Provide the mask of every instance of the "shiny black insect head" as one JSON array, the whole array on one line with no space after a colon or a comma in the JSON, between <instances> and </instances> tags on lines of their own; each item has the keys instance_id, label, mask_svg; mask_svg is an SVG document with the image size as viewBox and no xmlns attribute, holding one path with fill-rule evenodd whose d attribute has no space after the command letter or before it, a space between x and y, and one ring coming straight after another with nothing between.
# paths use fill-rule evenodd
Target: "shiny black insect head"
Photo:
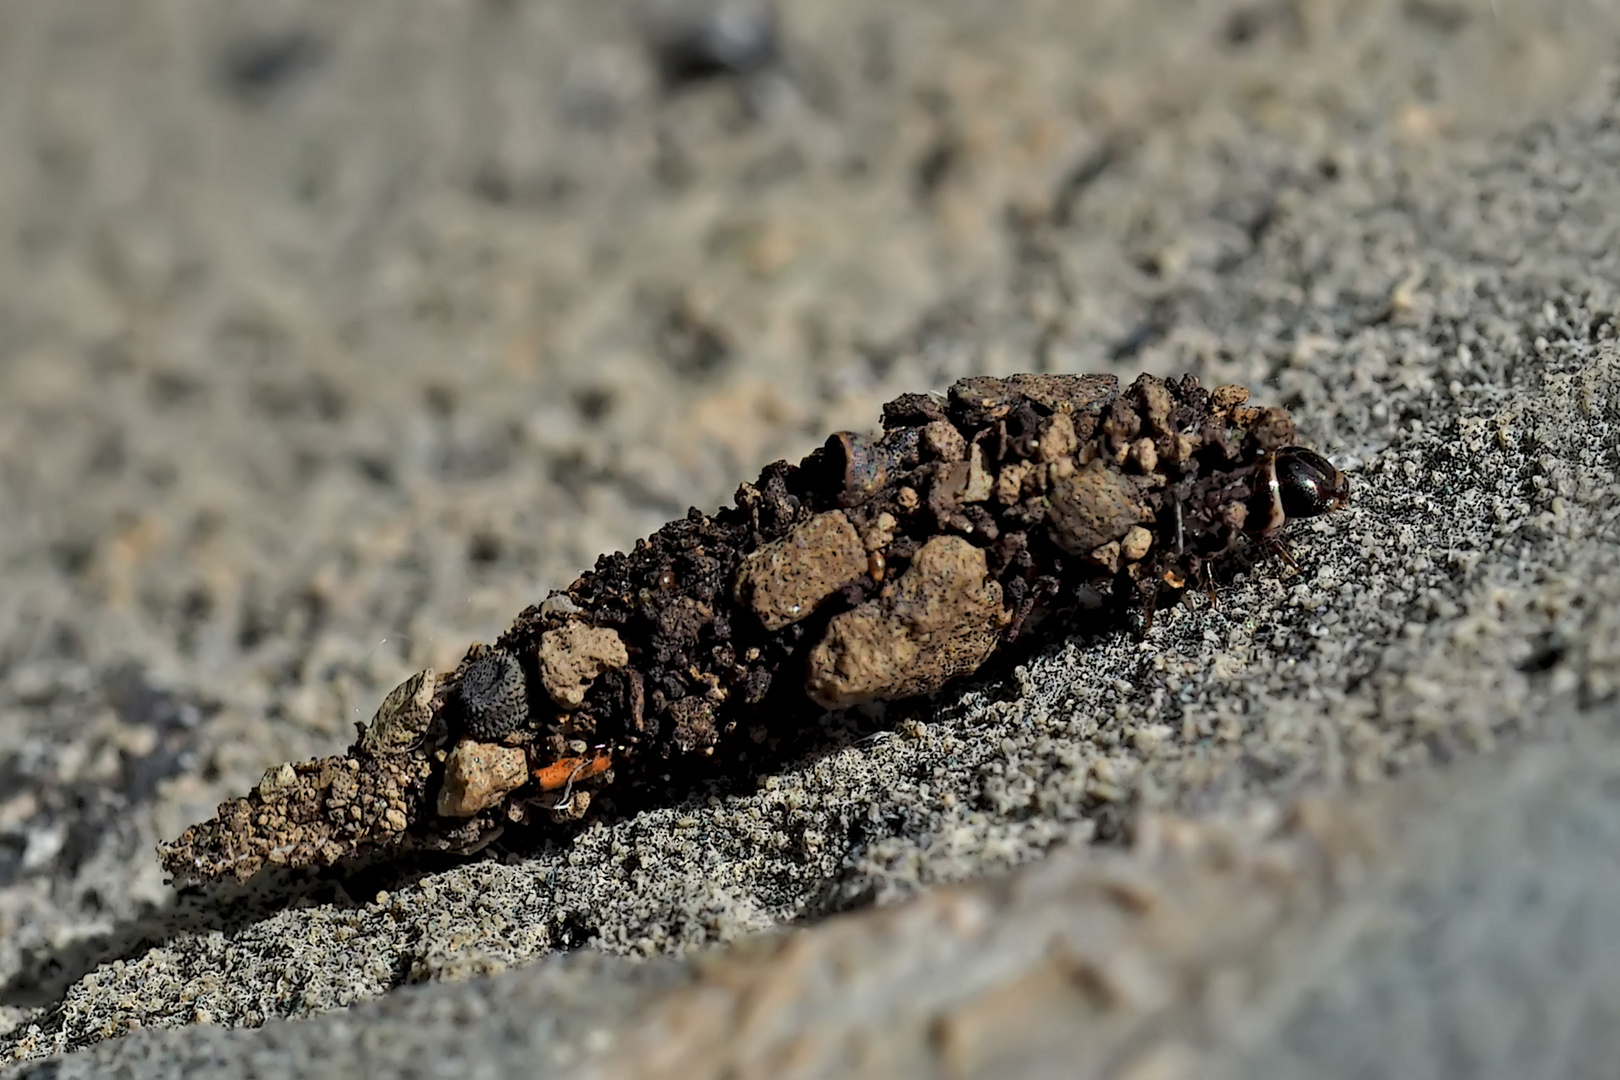
<instances>
[{"instance_id":1,"label":"shiny black insect head","mask_svg":"<svg viewBox=\"0 0 1620 1080\"><path fill-rule=\"evenodd\" d=\"M461 678L460 695L465 715L466 729L471 736L482 741L497 740L520 728L527 719L526 680L517 659L509 653L497 650L487 650L468 665Z\"/></svg>"},{"instance_id":2,"label":"shiny black insect head","mask_svg":"<svg viewBox=\"0 0 1620 1080\"><path fill-rule=\"evenodd\" d=\"M1272 461L1284 514L1289 518L1317 516L1347 506L1349 496L1349 483L1344 473L1319 454L1297 445L1279 450Z\"/></svg>"},{"instance_id":3,"label":"shiny black insect head","mask_svg":"<svg viewBox=\"0 0 1620 1080\"><path fill-rule=\"evenodd\" d=\"M1345 474L1320 454L1301 446L1288 446L1269 454L1259 468L1260 479L1250 507L1249 530L1264 537L1273 534L1291 519L1316 516L1348 506L1349 482Z\"/></svg>"}]
</instances>

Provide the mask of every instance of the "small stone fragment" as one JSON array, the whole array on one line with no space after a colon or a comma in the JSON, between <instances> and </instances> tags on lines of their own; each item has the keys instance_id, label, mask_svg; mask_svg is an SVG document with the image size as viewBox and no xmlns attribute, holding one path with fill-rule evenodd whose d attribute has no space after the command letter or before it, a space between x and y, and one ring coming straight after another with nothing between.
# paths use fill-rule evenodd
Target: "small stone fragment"
<instances>
[{"instance_id":1,"label":"small stone fragment","mask_svg":"<svg viewBox=\"0 0 1620 1080\"><path fill-rule=\"evenodd\" d=\"M489 741L500 739L522 727L528 716L526 679L516 657L503 650L485 649L463 670L459 693L464 708L466 729L474 738Z\"/></svg>"},{"instance_id":2,"label":"small stone fragment","mask_svg":"<svg viewBox=\"0 0 1620 1080\"><path fill-rule=\"evenodd\" d=\"M445 817L470 817L500 801L508 793L523 785L527 778L526 754L523 749L463 739L451 752L446 761L443 785L437 798L436 808L439 815Z\"/></svg>"},{"instance_id":3,"label":"small stone fragment","mask_svg":"<svg viewBox=\"0 0 1620 1080\"><path fill-rule=\"evenodd\" d=\"M878 552L893 542L899 522L891 513L884 511L877 515L861 533L862 544L869 553Z\"/></svg>"},{"instance_id":4,"label":"small stone fragment","mask_svg":"<svg viewBox=\"0 0 1620 1080\"><path fill-rule=\"evenodd\" d=\"M777 541L763 545L747 557L738 571L734 590L737 601L750 608L767 631L775 632L810 615L826 598L867 573L867 548L843 511L831 511L814 516Z\"/></svg>"},{"instance_id":5,"label":"small stone fragment","mask_svg":"<svg viewBox=\"0 0 1620 1080\"><path fill-rule=\"evenodd\" d=\"M1156 471L1158 464L1158 455L1156 445L1152 439L1144 437L1132 444L1130 452L1130 460L1141 474L1150 474Z\"/></svg>"},{"instance_id":6,"label":"small stone fragment","mask_svg":"<svg viewBox=\"0 0 1620 1080\"><path fill-rule=\"evenodd\" d=\"M996 478L995 495L997 501L1006 506L1012 506L1020 500L1026 480L1034 470L1034 466L1028 462L1015 462L1004 465Z\"/></svg>"},{"instance_id":7,"label":"small stone fragment","mask_svg":"<svg viewBox=\"0 0 1620 1080\"><path fill-rule=\"evenodd\" d=\"M932 692L953 678L977 670L994 650L1010 617L1002 605L1002 587L989 578L985 552L959 536L937 537L923 545L895 586L879 597L833 618L823 638L810 653L806 682L807 694L824 708L840 708L873 700L902 698Z\"/></svg>"},{"instance_id":8,"label":"small stone fragment","mask_svg":"<svg viewBox=\"0 0 1620 1080\"><path fill-rule=\"evenodd\" d=\"M1144 374L1139 377L1134 386L1143 404L1143 413L1149 425L1156 433L1164 434L1170 431L1169 419L1175 404L1164 381L1154 376Z\"/></svg>"},{"instance_id":9,"label":"small stone fragment","mask_svg":"<svg viewBox=\"0 0 1620 1080\"><path fill-rule=\"evenodd\" d=\"M1113 541L1095 548L1088 557L1091 561L1112 573L1117 573L1120 565L1121 546L1118 541Z\"/></svg>"},{"instance_id":10,"label":"small stone fragment","mask_svg":"<svg viewBox=\"0 0 1620 1080\"><path fill-rule=\"evenodd\" d=\"M540 604L540 614L545 615L565 615L578 613L580 609L566 593L561 591L555 591Z\"/></svg>"},{"instance_id":11,"label":"small stone fragment","mask_svg":"<svg viewBox=\"0 0 1620 1080\"><path fill-rule=\"evenodd\" d=\"M923 447L931 457L949 463L961 462L966 456L967 446L964 438L954 425L944 419L927 424L922 430L921 441Z\"/></svg>"},{"instance_id":12,"label":"small stone fragment","mask_svg":"<svg viewBox=\"0 0 1620 1080\"><path fill-rule=\"evenodd\" d=\"M1272 406L1259 411L1259 415L1254 420L1250 434L1256 445L1261 449L1267 451L1275 450L1293 444L1297 439L1297 430L1287 411L1279 407Z\"/></svg>"},{"instance_id":13,"label":"small stone fragment","mask_svg":"<svg viewBox=\"0 0 1620 1080\"><path fill-rule=\"evenodd\" d=\"M1163 460L1179 465L1192 459L1200 445L1199 441L1196 437L1178 433L1171 436L1167 439L1167 449L1163 456Z\"/></svg>"},{"instance_id":14,"label":"small stone fragment","mask_svg":"<svg viewBox=\"0 0 1620 1080\"><path fill-rule=\"evenodd\" d=\"M435 672L430 668L411 676L393 689L378 707L370 723L361 732L359 744L361 750L369 755L406 752L421 741L433 719L432 701L436 688Z\"/></svg>"},{"instance_id":15,"label":"small stone fragment","mask_svg":"<svg viewBox=\"0 0 1620 1080\"><path fill-rule=\"evenodd\" d=\"M967 482L960 496L960 502L965 504L985 501L992 495L996 476L985 467L982 447L976 442L971 449Z\"/></svg>"},{"instance_id":16,"label":"small stone fragment","mask_svg":"<svg viewBox=\"0 0 1620 1080\"><path fill-rule=\"evenodd\" d=\"M1133 527L1149 519L1149 511L1142 502L1139 487L1129 478L1097 461L1053 483L1047 517L1052 540L1062 549L1073 554L1086 555L1105 544L1122 538Z\"/></svg>"},{"instance_id":17,"label":"small stone fragment","mask_svg":"<svg viewBox=\"0 0 1620 1080\"><path fill-rule=\"evenodd\" d=\"M887 439L875 441L851 432L839 432L830 437L825 445L824 451L832 462L838 463L842 487L838 502L842 506L854 506L866 500L886 483L894 448Z\"/></svg>"},{"instance_id":18,"label":"small stone fragment","mask_svg":"<svg viewBox=\"0 0 1620 1080\"><path fill-rule=\"evenodd\" d=\"M1133 526L1126 534L1120 545L1120 552L1126 560L1134 562L1143 558L1151 548L1152 540L1152 532L1141 526Z\"/></svg>"},{"instance_id":19,"label":"small stone fragment","mask_svg":"<svg viewBox=\"0 0 1620 1080\"><path fill-rule=\"evenodd\" d=\"M539 661L542 684L552 700L564 710L578 709L593 681L604 672L625 666L629 661L629 655L620 636L612 629L592 627L581 621L575 620L543 633L540 640Z\"/></svg>"},{"instance_id":20,"label":"small stone fragment","mask_svg":"<svg viewBox=\"0 0 1620 1080\"><path fill-rule=\"evenodd\" d=\"M1211 405L1214 412L1221 413L1226 413L1237 407L1246 403L1250 397L1250 391L1244 386L1233 384L1224 384L1214 388L1211 394Z\"/></svg>"},{"instance_id":21,"label":"small stone fragment","mask_svg":"<svg viewBox=\"0 0 1620 1080\"><path fill-rule=\"evenodd\" d=\"M1038 461L1048 463L1072 456L1078 445L1077 433L1071 418L1067 413L1060 412L1048 418L1042 425L1039 435L1039 445L1035 455Z\"/></svg>"}]
</instances>

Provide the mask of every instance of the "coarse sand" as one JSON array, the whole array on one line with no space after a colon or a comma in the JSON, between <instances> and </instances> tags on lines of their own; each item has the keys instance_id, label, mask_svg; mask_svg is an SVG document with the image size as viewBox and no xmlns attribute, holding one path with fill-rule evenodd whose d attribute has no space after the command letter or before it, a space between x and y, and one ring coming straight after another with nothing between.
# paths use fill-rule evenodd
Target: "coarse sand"
<instances>
[{"instance_id":1,"label":"coarse sand","mask_svg":"<svg viewBox=\"0 0 1620 1080\"><path fill-rule=\"evenodd\" d=\"M345 5L62 0L0 5L0 1049L21 1076L510 1076L517 1068L605 1075L924 1075L1596 1076L1615 1059L1614 853L1620 830L1620 502L1620 129L1615 76L1620 10L1578 2L1004 3L749 3ZM765 777L698 790L543 844L498 844L473 860L365 867L315 880L176 894L153 850L278 763L340 751L390 688L421 667L444 668L585 565L839 428L872 428L880 401L978 372L1179 372L1251 386L1353 477L1352 508L1291 529L1299 575L1265 559L1157 619L1147 637L1076 638L934 698L825 719L824 748Z\"/></svg>"}]
</instances>

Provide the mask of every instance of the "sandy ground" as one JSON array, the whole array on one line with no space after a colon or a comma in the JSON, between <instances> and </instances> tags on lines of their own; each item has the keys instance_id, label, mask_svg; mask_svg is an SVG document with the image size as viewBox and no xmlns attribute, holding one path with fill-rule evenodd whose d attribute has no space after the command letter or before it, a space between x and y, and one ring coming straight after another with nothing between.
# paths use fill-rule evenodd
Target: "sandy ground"
<instances>
[{"instance_id":1,"label":"sandy ground","mask_svg":"<svg viewBox=\"0 0 1620 1080\"><path fill-rule=\"evenodd\" d=\"M0 1055L75 1054L18 1075L352 1075L507 1075L518 1059L601 1074L935 1072L1174 1077L1228 1068L1232 1075L1590 1075L1615 1058L1613 920L1620 659L1619 133L1613 77L1620 9L1594 3L795 3L772 29L748 8L500 3L369 6L0 2ZM1065 641L994 680L829 727L828 751L537 850L495 849L472 863L371 869L286 893L174 893L151 850L282 760L338 751L392 684L496 634L518 609L691 504L713 506L772 457L801 455L835 427L872 427L881 400L968 374L1026 370L1196 373L1289 406L1312 442L1353 472L1355 508L1294 531L1299 577L1265 564L1159 620L1146 640ZM676 29L730 27L729 75L685 81Z\"/></svg>"}]
</instances>

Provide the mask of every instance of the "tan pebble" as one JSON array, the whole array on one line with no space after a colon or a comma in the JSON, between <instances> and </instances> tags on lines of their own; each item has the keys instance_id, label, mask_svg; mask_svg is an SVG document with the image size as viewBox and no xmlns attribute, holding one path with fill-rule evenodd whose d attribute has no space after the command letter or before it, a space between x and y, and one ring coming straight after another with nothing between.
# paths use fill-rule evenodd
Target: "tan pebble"
<instances>
[{"instance_id":1,"label":"tan pebble","mask_svg":"<svg viewBox=\"0 0 1620 1080\"><path fill-rule=\"evenodd\" d=\"M1054 477L1047 517L1051 538L1062 550L1083 555L1125 536L1133 526L1150 519L1136 483L1123 474L1098 462L1065 478Z\"/></svg>"},{"instance_id":2,"label":"tan pebble","mask_svg":"<svg viewBox=\"0 0 1620 1080\"><path fill-rule=\"evenodd\" d=\"M1263 450L1272 450L1290 445L1297 441L1297 428L1286 410L1274 406L1253 411L1257 414L1249 425L1250 429L1249 436Z\"/></svg>"},{"instance_id":3,"label":"tan pebble","mask_svg":"<svg viewBox=\"0 0 1620 1080\"><path fill-rule=\"evenodd\" d=\"M437 800L437 812L444 817L469 817L498 802L509 792L521 786L527 779L526 755L522 749L464 740L455 747L446 760L444 781Z\"/></svg>"},{"instance_id":4,"label":"tan pebble","mask_svg":"<svg viewBox=\"0 0 1620 1080\"><path fill-rule=\"evenodd\" d=\"M936 537L921 547L906 572L880 597L835 617L810 655L805 686L810 697L825 708L840 708L872 700L902 698L930 692L957 676L975 671L995 649L1009 617L1002 606L1001 586L989 578L985 553L960 537Z\"/></svg>"},{"instance_id":5,"label":"tan pebble","mask_svg":"<svg viewBox=\"0 0 1620 1080\"><path fill-rule=\"evenodd\" d=\"M1149 375L1143 375L1138 380L1136 388L1143 404L1143 411L1151 428L1162 434L1169 431L1169 419L1174 406L1174 402L1163 380Z\"/></svg>"},{"instance_id":6,"label":"tan pebble","mask_svg":"<svg viewBox=\"0 0 1620 1080\"><path fill-rule=\"evenodd\" d=\"M1183 434L1175 434L1169 438L1167 452L1163 457L1171 463L1180 463L1191 459L1201 443L1196 437Z\"/></svg>"},{"instance_id":7,"label":"tan pebble","mask_svg":"<svg viewBox=\"0 0 1620 1080\"><path fill-rule=\"evenodd\" d=\"M1130 459L1141 473L1148 474L1155 472L1158 464L1158 455L1156 445L1152 439L1144 437L1131 444Z\"/></svg>"},{"instance_id":8,"label":"tan pebble","mask_svg":"<svg viewBox=\"0 0 1620 1080\"><path fill-rule=\"evenodd\" d=\"M1235 384L1224 384L1214 388L1211 394L1211 402L1213 410L1218 413L1225 413L1247 402L1251 396L1248 388Z\"/></svg>"},{"instance_id":9,"label":"tan pebble","mask_svg":"<svg viewBox=\"0 0 1620 1080\"><path fill-rule=\"evenodd\" d=\"M539 662L542 683L551 699L561 708L574 709L579 707L593 681L603 672L625 666L629 661L628 653L618 634L611 629L592 627L580 621L570 621L541 635Z\"/></svg>"},{"instance_id":10,"label":"tan pebble","mask_svg":"<svg viewBox=\"0 0 1620 1080\"><path fill-rule=\"evenodd\" d=\"M1078 446L1077 434L1070 416L1065 412L1059 412L1050 417L1042 424L1039 434L1039 446L1037 452L1037 459L1042 462L1050 463L1072 456Z\"/></svg>"},{"instance_id":11,"label":"tan pebble","mask_svg":"<svg viewBox=\"0 0 1620 1080\"><path fill-rule=\"evenodd\" d=\"M1087 557L1093 562L1112 572L1117 572L1120 566L1121 544L1117 541L1112 541L1094 549Z\"/></svg>"},{"instance_id":12,"label":"tan pebble","mask_svg":"<svg viewBox=\"0 0 1620 1080\"><path fill-rule=\"evenodd\" d=\"M995 496L998 502L1007 506L1013 505L1019 501L1026 480L1035 468L1030 462L1014 462L1003 466L996 480Z\"/></svg>"},{"instance_id":13,"label":"tan pebble","mask_svg":"<svg viewBox=\"0 0 1620 1080\"><path fill-rule=\"evenodd\" d=\"M1233 408L1231 415L1231 420L1234 425L1246 428L1258 420L1263 410L1257 407L1244 406Z\"/></svg>"},{"instance_id":14,"label":"tan pebble","mask_svg":"<svg viewBox=\"0 0 1620 1080\"><path fill-rule=\"evenodd\" d=\"M408 822L403 812L398 807L391 807L383 814L383 822L391 832L402 832L406 829Z\"/></svg>"},{"instance_id":15,"label":"tan pebble","mask_svg":"<svg viewBox=\"0 0 1620 1080\"><path fill-rule=\"evenodd\" d=\"M1152 532L1141 526L1133 526L1126 534L1120 544L1120 551L1124 558L1133 562L1142 559L1150 550L1152 542Z\"/></svg>"},{"instance_id":16,"label":"tan pebble","mask_svg":"<svg viewBox=\"0 0 1620 1080\"><path fill-rule=\"evenodd\" d=\"M734 588L735 600L751 609L767 631L778 631L812 614L825 599L867 573L868 565L867 548L842 510L818 514L780 539L762 546L747 557L737 575Z\"/></svg>"},{"instance_id":17,"label":"tan pebble","mask_svg":"<svg viewBox=\"0 0 1620 1080\"><path fill-rule=\"evenodd\" d=\"M902 486L896 494L896 503L903 512L910 513L916 511L921 503L918 493L912 488L908 486Z\"/></svg>"},{"instance_id":18,"label":"tan pebble","mask_svg":"<svg viewBox=\"0 0 1620 1080\"><path fill-rule=\"evenodd\" d=\"M940 460L953 463L963 460L967 453L967 445L964 438L954 425L944 419L925 424L921 432L921 439L924 449L932 456Z\"/></svg>"},{"instance_id":19,"label":"tan pebble","mask_svg":"<svg viewBox=\"0 0 1620 1080\"><path fill-rule=\"evenodd\" d=\"M898 528L898 520L890 513L884 510L872 520L861 534L862 544L868 552L875 552L887 547L893 540Z\"/></svg>"}]
</instances>

